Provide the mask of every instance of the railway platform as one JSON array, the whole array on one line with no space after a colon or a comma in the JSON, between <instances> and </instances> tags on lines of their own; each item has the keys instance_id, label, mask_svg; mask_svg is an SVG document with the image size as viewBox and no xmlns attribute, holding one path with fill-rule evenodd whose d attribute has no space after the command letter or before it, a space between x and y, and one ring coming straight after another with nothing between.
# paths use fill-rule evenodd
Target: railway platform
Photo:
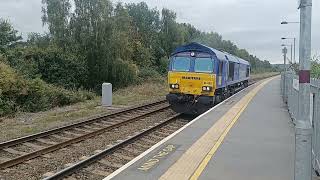
<instances>
[{"instance_id":1,"label":"railway platform","mask_svg":"<svg viewBox=\"0 0 320 180\"><path fill-rule=\"evenodd\" d=\"M240 180L267 180L271 179L276 180L289 180L293 179L294 171L294 128L287 110L280 96L280 77L275 77L255 84L231 97L204 114L198 117L176 132L160 142L104 179L161 179L165 180L196 179L225 180L235 179Z\"/></svg>"}]
</instances>

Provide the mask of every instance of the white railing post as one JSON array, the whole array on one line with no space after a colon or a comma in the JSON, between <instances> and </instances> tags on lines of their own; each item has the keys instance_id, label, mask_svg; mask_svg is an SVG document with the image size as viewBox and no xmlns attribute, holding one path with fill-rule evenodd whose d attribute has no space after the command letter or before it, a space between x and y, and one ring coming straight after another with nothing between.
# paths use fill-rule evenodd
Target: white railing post
<instances>
[{"instance_id":1,"label":"white railing post","mask_svg":"<svg viewBox=\"0 0 320 180\"><path fill-rule=\"evenodd\" d=\"M113 106L112 105L112 84L110 83L103 83L102 86L102 101L101 103L103 107Z\"/></svg>"}]
</instances>

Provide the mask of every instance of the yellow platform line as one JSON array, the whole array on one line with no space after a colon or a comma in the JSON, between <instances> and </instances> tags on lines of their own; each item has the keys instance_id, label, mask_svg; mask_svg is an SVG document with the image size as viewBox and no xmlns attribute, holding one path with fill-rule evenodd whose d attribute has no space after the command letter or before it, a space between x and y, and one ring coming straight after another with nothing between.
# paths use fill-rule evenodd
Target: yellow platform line
<instances>
[{"instance_id":1,"label":"yellow platform line","mask_svg":"<svg viewBox=\"0 0 320 180\"><path fill-rule=\"evenodd\" d=\"M198 179L201 174L227 135L231 128L232 128L255 95L269 82L275 78L271 78L264 81L252 90L244 97L237 103L231 108L229 109L227 113L216 122L208 131L187 150L165 173L159 179L166 180L175 180L190 179L194 180Z\"/></svg>"}]
</instances>

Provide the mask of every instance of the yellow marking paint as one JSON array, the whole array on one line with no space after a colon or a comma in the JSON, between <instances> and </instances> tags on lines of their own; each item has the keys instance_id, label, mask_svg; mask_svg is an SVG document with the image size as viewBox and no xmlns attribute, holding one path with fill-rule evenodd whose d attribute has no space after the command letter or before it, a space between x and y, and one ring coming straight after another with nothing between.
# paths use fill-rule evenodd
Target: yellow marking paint
<instances>
[{"instance_id":1,"label":"yellow marking paint","mask_svg":"<svg viewBox=\"0 0 320 180\"><path fill-rule=\"evenodd\" d=\"M170 167L160 178L164 180L179 179L189 179L189 178L193 180L198 179L210 160L224 140L230 130L234 125L255 95L259 92L259 90L274 78L266 80L260 84L252 90L229 110L226 114L222 117L198 140L179 158L177 162ZM212 144L207 142L214 142Z\"/></svg>"},{"instance_id":2,"label":"yellow marking paint","mask_svg":"<svg viewBox=\"0 0 320 180\"><path fill-rule=\"evenodd\" d=\"M215 153L218 149L227 135L228 133L237 121L238 120L240 116L249 104L254 97L258 92L265 84L271 80L269 80L262 84L263 86L259 86L261 87L251 95L246 103L234 118L231 123L223 133L220 137L216 143L210 151L206 156L197 169L194 173L190 180L197 180L209 162L212 158Z\"/></svg>"},{"instance_id":3,"label":"yellow marking paint","mask_svg":"<svg viewBox=\"0 0 320 180\"><path fill-rule=\"evenodd\" d=\"M160 163L160 159L162 159L167 156L177 148L173 145L168 145L160 151L155 155L149 159L138 168L136 168L143 171L147 171L149 170L159 163Z\"/></svg>"}]
</instances>

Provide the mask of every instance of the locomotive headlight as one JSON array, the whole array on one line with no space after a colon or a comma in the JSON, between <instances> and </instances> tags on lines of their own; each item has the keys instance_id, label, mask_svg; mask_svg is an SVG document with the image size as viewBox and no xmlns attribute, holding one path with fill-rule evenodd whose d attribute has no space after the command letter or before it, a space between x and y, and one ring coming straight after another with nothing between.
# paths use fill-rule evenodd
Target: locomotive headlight
<instances>
[{"instance_id":1,"label":"locomotive headlight","mask_svg":"<svg viewBox=\"0 0 320 180\"><path fill-rule=\"evenodd\" d=\"M170 84L170 88L173 89L179 89L179 84Z\"/></svg>"},{"instance_id":2,"label":"locomotive headlight","mask_svg":"<svg viewBox=\"0 0 320 180\"><path fill-rule=\"evenodd\" d=\"M202 89L203 91L210 92L212 91L212 87L207 86L203 86Z\"/></svg>"}]
</instances>

